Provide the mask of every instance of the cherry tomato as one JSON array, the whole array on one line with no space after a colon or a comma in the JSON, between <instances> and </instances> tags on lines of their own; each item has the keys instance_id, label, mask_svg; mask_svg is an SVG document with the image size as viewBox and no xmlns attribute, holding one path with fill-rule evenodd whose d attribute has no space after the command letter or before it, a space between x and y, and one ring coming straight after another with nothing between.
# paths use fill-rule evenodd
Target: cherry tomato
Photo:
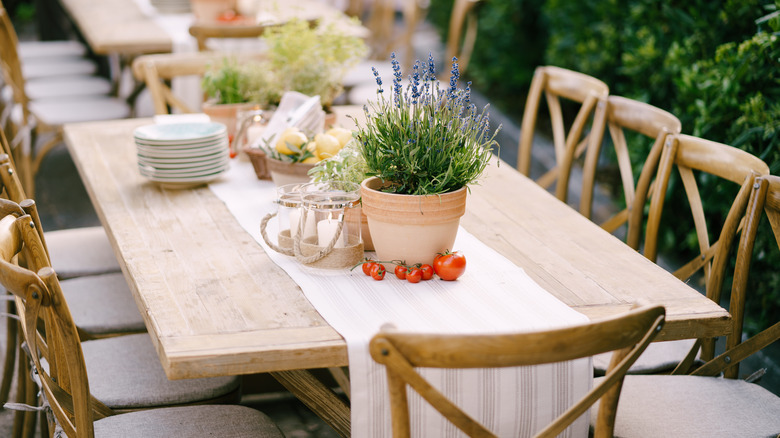
<instances>
[{"instance_id":1,"label":"cherry tomato","mask_svg":"<svg viewBox=\"0 0 780 438\"><path fill-rule=\"evenodd\" d=\"M453 252L447 251L445 253L437 254L434 259L433 266L435 272L442 280L451 281L455 280L465 272L466 266L466 259L464 255L457 251Z\"/></svg>"},{"instance_id":2,"label":"cherry tomato","mask_svg":"<svg viewBox=\"0 0 780 438\"><path fill-rule=\"evenodd\" d=\"M422 272L422 280L429 280L433 277L434 273L434 269L431 265L427 264L421 264L420 268Z\"/></svg>"},{"instance_id":3,"label":"cherry tomato","mask_svg":"<svg viewBox=\"0 0 780 438\"><path fill-rule=\"evenodd\" d=\"M396 265L394 272L397 278L402 280L406 279L407 275L408 268L406 266L400 265Z\"/></svg>"},{"instance_id":4,"label":"cherry tomato","mask_svg":"<svg viewBox=\"0 0 780 438\"><path fill-rule=\"evenodd\" d=\"M362 269L365 275L370 276L371 274L371 269L376 263L372 261L367 261L362 264Z\"/></svg>"},{"instance_id":5,"label":"cherry tomato","mask_svg":"<svg viewBox=\"0 0 780 438\"><path fill-rule=\"evenodd\" d=\"M386 270L383 265L379 263L375 263L371 268L370 274L373 279L378 281L383 279L385 275Z\"/></svg>"},{"instance_id":6,"label":"cherry tomato","mask_svg":"<svg viewBox=\"0 0 780 438\"><path fill-rule=\"evenodd\" d=\"M421 279L423 275L422 269L414 267L410 269L409 270L406 275L406 279L411 283L418 283Z\"/></svg>"}]
</instances>

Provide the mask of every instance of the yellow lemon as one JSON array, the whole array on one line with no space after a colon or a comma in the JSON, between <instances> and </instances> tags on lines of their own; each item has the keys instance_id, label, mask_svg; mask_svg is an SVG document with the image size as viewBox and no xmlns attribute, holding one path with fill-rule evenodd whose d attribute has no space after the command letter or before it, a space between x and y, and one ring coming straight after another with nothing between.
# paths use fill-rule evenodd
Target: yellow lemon
<instances>
[{"instance_id":1,"label":"yellow lemon","mask_svg":"<svg viewBox=\"0 0 780 438\"><path fill-rule=\"evenodd\" d=\"M337 138L331 135L322 133L316 135L314 139L316 143L316 147L317 153L320 159L324 159L329 158L337 154L341 148L341 144Z\"/></svg>"},{"instance_id":2,"label":"yellow lemon","mask_svg":"<svg viewBox=\"0 0 780 438\"><path fill-rule=\"evenodd\" d=\"M333 136L338 139L341 147L344 147L352 138L352 131L341 127L334 127L325 132L327 134Z\"/></svg>"},{"instance_id":3,"label":"yellow lemon","mask_svg":"<svg viewBox=\"0 0 780 438\"><path fill-rule=\"evenodd\" d=\"M289 128L284 131L275 145L276 149L279 153L290 155L298 153L302 145L308 141L307 137L301 132L294 128Z\"/></svg>"},{"instance_id":4,"label":"yellow lemon","mask_svg":"<svg viewBox=\"0 0 780 438\"><path fill-rule=\"evenodd\" d=\"M317 163L320 161L316 156L312 156L303 160L302 163L308 163L306 164L313 163Z\"/></svg>"}]
</instances>

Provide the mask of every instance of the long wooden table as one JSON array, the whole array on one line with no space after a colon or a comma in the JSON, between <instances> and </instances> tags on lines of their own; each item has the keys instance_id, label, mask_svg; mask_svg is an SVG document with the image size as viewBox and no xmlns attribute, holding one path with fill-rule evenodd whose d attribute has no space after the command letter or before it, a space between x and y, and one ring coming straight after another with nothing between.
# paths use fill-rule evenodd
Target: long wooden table
<instances>
[{"instance_id":1,"label":"long wooden table","mask_svg":"<svg viewBox=\"0 0 780 438\"><path fill-rule=\"evenodd\" d=\"M153 122L150 118L66 125L64 129L66 142L97 212L108 233L168 377L174 379L348 366L345 340L312 308L295 281L273 262L207 187L185 190L163 190L138 174L132 131L136 127ZM593 319L623 312L638 300L667 307L667 322L658 338L665 340L726 335L731 330L729 313L585 218L504 163L497 167L492 165L481 185L472 187L461 223L469 232L525 270L540 285L568 305Z\"/></svg>"}]
</instances>

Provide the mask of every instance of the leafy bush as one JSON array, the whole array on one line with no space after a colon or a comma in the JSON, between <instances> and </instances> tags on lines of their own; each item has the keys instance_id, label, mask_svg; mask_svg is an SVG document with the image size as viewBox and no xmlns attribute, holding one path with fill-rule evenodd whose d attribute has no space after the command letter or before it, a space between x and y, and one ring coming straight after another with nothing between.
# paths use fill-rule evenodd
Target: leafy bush
<instances>
[{"instance_id":1,"label":"leafy bush","mask_svg":"<svg viewBox=\"0 0 780 438\"><path fill-rule=\"evenodd\" d=\"M549 0L544 9L552 28L546 62L590 74L608 82L611 92L651 103L671 112L680 118L684 132L741 148L765 160L776 175L780 169L780 123L780 83L777 78L777 61L780 57L778 37L767 32L780 30L777 17L766 23L762 32L757 32L756 19L778 8L780 2L768 5L766 0L686 1L634 0L626 2L590 0L576 2ZM755 291L748 303L747 330L765 326L770 317L780 312L780 273L776 268L780 263L780 254L765 223L758 237L751 274L751 283ZM697 242L690 220L681 215L667 214L662 229L660 248L665 254L678 254L683 258L693 254ZM719 219L724 217L735 192L702 178L699 183L712 227L719 230ZM689 209L676 180L671 182L666 211L685 211ZM635 155L640 158L646 156L646 148ZM634 164L637 169L642 165L638 158Z\"/></svg>"}]
</instances>

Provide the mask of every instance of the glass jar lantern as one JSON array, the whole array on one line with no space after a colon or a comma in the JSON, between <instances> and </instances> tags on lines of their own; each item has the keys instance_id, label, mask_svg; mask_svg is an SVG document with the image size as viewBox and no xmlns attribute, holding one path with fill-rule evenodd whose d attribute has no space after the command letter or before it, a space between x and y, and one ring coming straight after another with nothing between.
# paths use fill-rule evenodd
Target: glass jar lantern
<instances>
[{"instance_id":1,"label":"glass jar lantern","mask_svg":"<svg viewBox=\"0 0 780 438\"><path fill-rule=\"evenodd\" d=\"M337 181L304 184L300 191L303 216L307 222L301 239L293 239L296 258L303 263L315 267L337 269L353 266L363 258L363 246L361 235L360 187L356 183Z\"/></svg>"}]
</instances>

